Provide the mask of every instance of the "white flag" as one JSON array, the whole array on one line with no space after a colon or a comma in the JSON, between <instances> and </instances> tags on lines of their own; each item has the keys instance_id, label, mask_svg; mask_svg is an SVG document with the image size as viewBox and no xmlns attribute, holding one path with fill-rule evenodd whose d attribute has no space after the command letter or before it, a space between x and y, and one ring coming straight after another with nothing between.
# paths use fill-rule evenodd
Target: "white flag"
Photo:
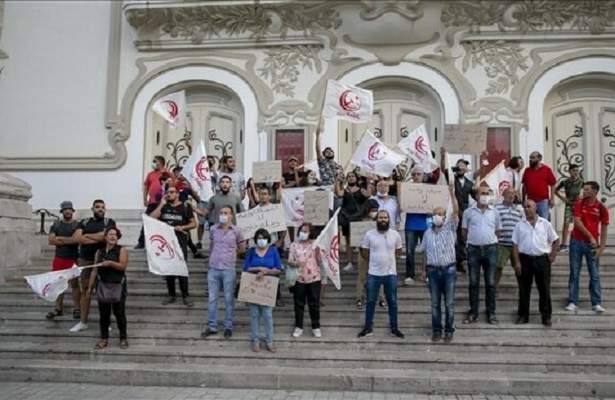
<instances>
[{"instance_id":1,"label":"white flag","mask_svg":"<svg viewBox=\"0 0 615 400\"><path fill-rule=\"evenodd\" d=\"M426 173L431 173L438 167L438 163L432 156L430 142L424 124L422 124L413 130L408 136L404 138L398 143L398 147L406 154Z\"/></svg>"},{"instance_id":2,"label":"white flag","mask_svg":"<svg viewBox=\"0 0 615 400\"><path fill-rule=\"evenodd\" d=\"M194 188L198 193L201 201L207 201L214 195L212 185L212 176L209 167L206 153L204 143L201 141L199 145L195 148L190 156L187 160L182 169L182 174Z\"/></svg>"},{"instance_id":3,"label":"white flag","mask_svg":"<svg viewBox=\"0 0 615 400\"><path fill-rule=\"evenodd\" d=\"M328 118L337 118L347 120L355 123L366 122L371 120L373 112L373 95L371 91L352 86L342 84L341 82L330 79L328 80L323 111L323 117Z\"/></svg>"},{"instance_id":4,"label":"white flag","mask_svg":"<svg viewBox=\"0 0 615 400\"><path fill-rule=\"evenodd\" d=\"M337 289L341 289L339 257L339 237L337 217L340 209L338 208L323 230L315 241L313 246L320 250L321 259L324 265L327 277L332 281Z\"/></svg>"},{"instance_id":5,"label":"white flag","mask_svg":"<svg viewBox=\"0 0 615 400\"><path fill-rule=\"evenodd\" d=\"M188 271L182 250L173 228L169 225L146 215L142 215L145 238L145 244L149 269L151 273L158 275L188 276Z\"/></svg>"},{"instance_id":6,"label":"white flag","mask_svg":"<svg viewBox=\"0 0 615 400\"><path fill-rule=\"evenodd\" d=\"M73 265L73 267L68 269L40 274L27 276L25 278L28 284L36 294L45 300L52 302L56 300L58 296L68 289L68 281L72 279L80 276L82 268Z\"/></svg>"},{"instance_id":7,"label":"white flag","mask_svg":"<svg viewBox=\"0 0 615 400\"><path fill-rule=\"evenodd\" d=\"M390 177L396 166L404 161L405 157L391 150L377 138L368 130L367 130L363 136L352 157L351 162L359 167L367 173L371 173L385 177Z\"/></svg>"},{"instance_id":8,"label":"white flag","mask_svg":"<svg viewBox=\"0 0 615 400\"><path fill-rule=\"evenodd\" d=\"M153 110L174 127L179 127L185 124L186 102L185 91L180 91L172 93L157 100L153 105Z\"/></svg>"},{"instance_id":9,"label":"white flag","mask_svg":"<svg viewBox=\"0 0 615 400\"><path fill-rule=\"evenodd\" d=\"M512 182L509 180L510 178L505 166L505 162L501 161L496 167L485 176L481 181L486 183L494 193L498 200L502 199L504 191L508 188L512 188Z\"/></svg>"},{"instance_id":10,"label":"white flag","mask_svg":"<svg viewBox=\"0 0 615 400\"><path fill-rule=\"evenodd\" d=\"M314 171L319 182L321 179L319 167L317 159L311 161L304 163L303 167L304 171L311 170L309 171Z\"/></svg>"}]
</instances>

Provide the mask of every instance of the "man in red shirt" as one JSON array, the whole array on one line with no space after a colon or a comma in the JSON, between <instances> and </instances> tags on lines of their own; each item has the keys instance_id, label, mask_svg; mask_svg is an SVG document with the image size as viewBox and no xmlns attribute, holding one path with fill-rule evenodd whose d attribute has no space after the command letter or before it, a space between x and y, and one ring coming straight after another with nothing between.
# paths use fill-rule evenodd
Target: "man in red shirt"
<instances>
[{"instance_id":1,"label":"man in red shirt","mask_svg":"<svg viewBox=\"0 0 615 400\"><path fill-rule=\"evenodd\" d=\"M536 204L538 213L540 217L550 220L549 211L554 205L554 197L556 192L555 187L557 182L555 177L551 168L542 163L542 155L538 152L532 152L529 157L530 161L530 167L526 169L522 177L523 189L523 200L528 199L533 200Z\"/></svg>"},{"instance_id":2,"label":"man in red shirt","mask_svg":"<svg viewBox=\"0 0 615 400\"><path fill-rule=\"evenodd\" d=\"M569 258L570 266L569 289L569 303L565 310L576 311L579 301L579 277L583 256L587 260L590 282L589 287L592 309L595 313L601 313L605 311L601 304L601 288L599 272L599 258L603 253L606 245L609 214L607 207L600 202L597 197L600 188L598 183L594 181L590 181L583 183L582 196L576 203L573 210L574 226L571 236Z\"/></svg>"},{"instance_id":3,"label":"man in red shirt","mask_svg":"<svg viewBox=\"0 0 615 400\"><path fill-rule=\"evenodd\" d=\"M143 203L146 208L145 214L149 215L156 207L162 196L162 186L160 178L164 174L167 176L172 176L165 166L166 165L166 161L164 157L159 155L153 157L152 166L152 170L146 176L143 187ZM134 249L144 249L144 232L142 227L138 243Z\"/></svg>"}]
</instances>

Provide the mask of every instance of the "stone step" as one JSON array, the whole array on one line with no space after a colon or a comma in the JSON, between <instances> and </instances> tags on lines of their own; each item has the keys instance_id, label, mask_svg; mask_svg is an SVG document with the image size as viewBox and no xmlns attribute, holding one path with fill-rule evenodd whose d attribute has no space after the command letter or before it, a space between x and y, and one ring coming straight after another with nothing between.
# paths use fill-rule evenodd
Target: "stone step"
<instances>
[{"instance_id":1,"label":"stone step","mask_svg":"<svg viewBox=\"0 0 615 400\"><path fill-rule=\"evenodd\" d=\"M501 371L491 368L487 374L483 371L467 371L459 372L455 369L425 370L421 364L414 368L395 368L377 369L355 368L308 368L304 366L263 366L246 368L234 366L217 366L213 368L204 368L202 364L178 363L166 363L104 362L96 361L7 359L0 360L0 370L7 381L71 382L100 383L101 378L116 385L151 385L152 381L162 386L192 386L238 388L245 387L247 381L252 389L312 390L316 387L320 390L376 391L437 394L453 393L460 394L471 394L480 393L489 394L595 396L611 396L615 394L615 379L612 375L583 373L576 371L570 373L521 371ZM273 356L261 353L257 359L262 361Z\"/></svg>"}]
</instances>

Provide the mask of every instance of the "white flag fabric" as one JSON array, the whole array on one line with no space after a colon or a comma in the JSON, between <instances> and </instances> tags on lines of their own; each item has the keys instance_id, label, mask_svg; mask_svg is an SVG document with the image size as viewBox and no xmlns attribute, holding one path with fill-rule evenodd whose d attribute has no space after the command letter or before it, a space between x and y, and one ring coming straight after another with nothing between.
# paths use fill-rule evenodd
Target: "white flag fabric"
<instances>
[{"instance_id":1,"label":"white flag fabric","mask_svg":"<svg viewBox=\"0 0 615 400\"><path fill-rule=\"evenodd\" d=\"M508 188L512 188L512 182L509 180L510 176L507 171L505 165L504 160L493 169L493 170L489 172L481 182L485 182L495 194L497 200L501 200L503 196L503 192Z\"/></svg>"},{"instance_id":2,"label":"white flag fabric","mask_svg":"<svg viewBox=\"0 0 615 400\"><path fill-rule=\"evenodd\" d=\"M304 171L308 170L316 172L315 173L317 178L319 182L321 179L320 171L317 158L314 160L305 163L303 166Z\"/></svg>"},{"instance_id":3,"label":"white flag fabric","mask_svg":"<svg viewBox=\"0 0 615 400\"><path fill-rule=\"evenodd\" d=\"M195 148L190 156L187 160L182 169L182 174L198 193L201 200L203 201L207 201L214 195L212 185L212 175L209 167L204 143L201 141L199 145Z\"/></svg>"},{"instance_id":4,"label":"white flag fabric","mask_svg":"<svg viewBox=\"0 0 615 400\"><path fill-rule=\"evenodd\" d=\"M179 127L185 124L186 104L185 91L180 91L172 93L157 100L153 105L153 110L174 127Z\"/></svg>"},{"instance_id":5,"label":"white flag fabric","mask_svg":"<svg viewBox=\"0 0 615 400\"><path fill-rule=\"evenodd\" d=\"M188 276L188 271L182 250L173 228L167 224L144 214L142 215L145 238L145 243L148 265L150 272L157 275Z\"/></svg>"},{"instance_id":6,"label":"white flag fabric","mask_svg":"<svg viewBox=\"0 0 615 400\"><path fill-rule=\"evenodd\" d=\"M327 277L331 280L337 289L341 289L339 257L339 237L337 217L340 209L338 208L323 230L315 241L313 246L320 250L321 259L324 265Z\"/></svg>"},{"instance_id":7,"label":"white flag fabric","mask_svg":"<svg viewBox=\"0 0 615 400\"><path fill-rule=\"evenodd\" d=\"M68 269L39 274L36 275L24 276L28 284L37 295L46 301L53 302L58 298L58 296L68 289L68 281L72 279L80 276L82 268L73 265L73 267Z\"/></svg>"},{"instance_id":8,"label":"white flag fabric","mask_svg":"<svg viewBox=\"0 0 615 400\"><path fill-rule=\"evenodd\" d=\"M289 188L282 189L281 202L283 206L285 218L286 226L293 227L298 227L304 222L304 195L305 191L314 190L324 190L331 191L333 186L313 186L311 187ZM331 210L333 207L333 196L331 196L329 207Z\"/></svg>"},{"instance_id":9,"label":"white flag fabric","mask_svg":"<svg viewBox=\"0 0 615 400\"><path fill-rule=\"evenodd\" d=\"M426 173L431 173L438 167L438 163L432 156L430 142L424 124L422 124L413 130L408 136L404 138L398 143L398 147L406 154Z\"/></svg>"},{"instance_id":10,"label":"white flag fabric","mask_svg":"<svg viewBox=\"0 0 615 400\"><path fill-rule=\"evenodd\" d=\"M407 158L395 152L390 149L371 133L368 129L363 136L352 157L351 161L354 165L358 166L367 173L371 173L385 177L390 177L395 167L404 161Z\"/></svg>"},{"instance_id":11,"label":"white flag fabric","mask_svg":"<svg viewBox=\"0 0 615 400\"><path fill-rule=\"evenodd\" d=\"M373 95L371 91L352 86L342 84L341 82L330 79L328 80L323 111L323 118L335 118L347 120L355 123L368 122L371 120L373 112Z\"/></svg>"}]
</instances>

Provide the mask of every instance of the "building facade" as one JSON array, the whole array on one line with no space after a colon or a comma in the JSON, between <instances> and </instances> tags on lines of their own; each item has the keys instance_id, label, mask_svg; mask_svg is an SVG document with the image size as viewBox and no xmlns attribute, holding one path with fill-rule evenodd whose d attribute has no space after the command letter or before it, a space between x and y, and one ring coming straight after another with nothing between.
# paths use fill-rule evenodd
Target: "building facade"
<instances>
[{"instance_id":1,"label":"building facade","mask_svg":"<svg viewBox=\"0 0 615 400\"><path fill-rule=\"evenodd\" d=\"M324 91L328 78L373 90L376 104L371 124L357 125L327 120L323 122L323 146L332 146L341 165L345 165L365 128L370 126L383 141L393 146L417 125L426 123L434 149L441 149L443 124L485 122L489 128L487 148L492 164L512 155L527 157L530 151L541 151L560 179L567 177L569 164L581 164L584 179L599 181L608 206L615 206L615 1L426 1L292 1L288 0L15 2L0 0L0 169L33 184L33 206L55 208L63 199L72 198L78 208L88 208L94 198L103 197L112 209L139 210L142 206L142 181L155 154L164 154L170 167L184 162L189 152L186 143L204 140L211 155L233 154L247 177L251 175L252 161L286 158L293 153L307 161L315 157L314 135L320 119ZM187 126L173 130L150 110L155 99L181 89L186 90L189 111Z\"/></svg>"}]
</instances>

